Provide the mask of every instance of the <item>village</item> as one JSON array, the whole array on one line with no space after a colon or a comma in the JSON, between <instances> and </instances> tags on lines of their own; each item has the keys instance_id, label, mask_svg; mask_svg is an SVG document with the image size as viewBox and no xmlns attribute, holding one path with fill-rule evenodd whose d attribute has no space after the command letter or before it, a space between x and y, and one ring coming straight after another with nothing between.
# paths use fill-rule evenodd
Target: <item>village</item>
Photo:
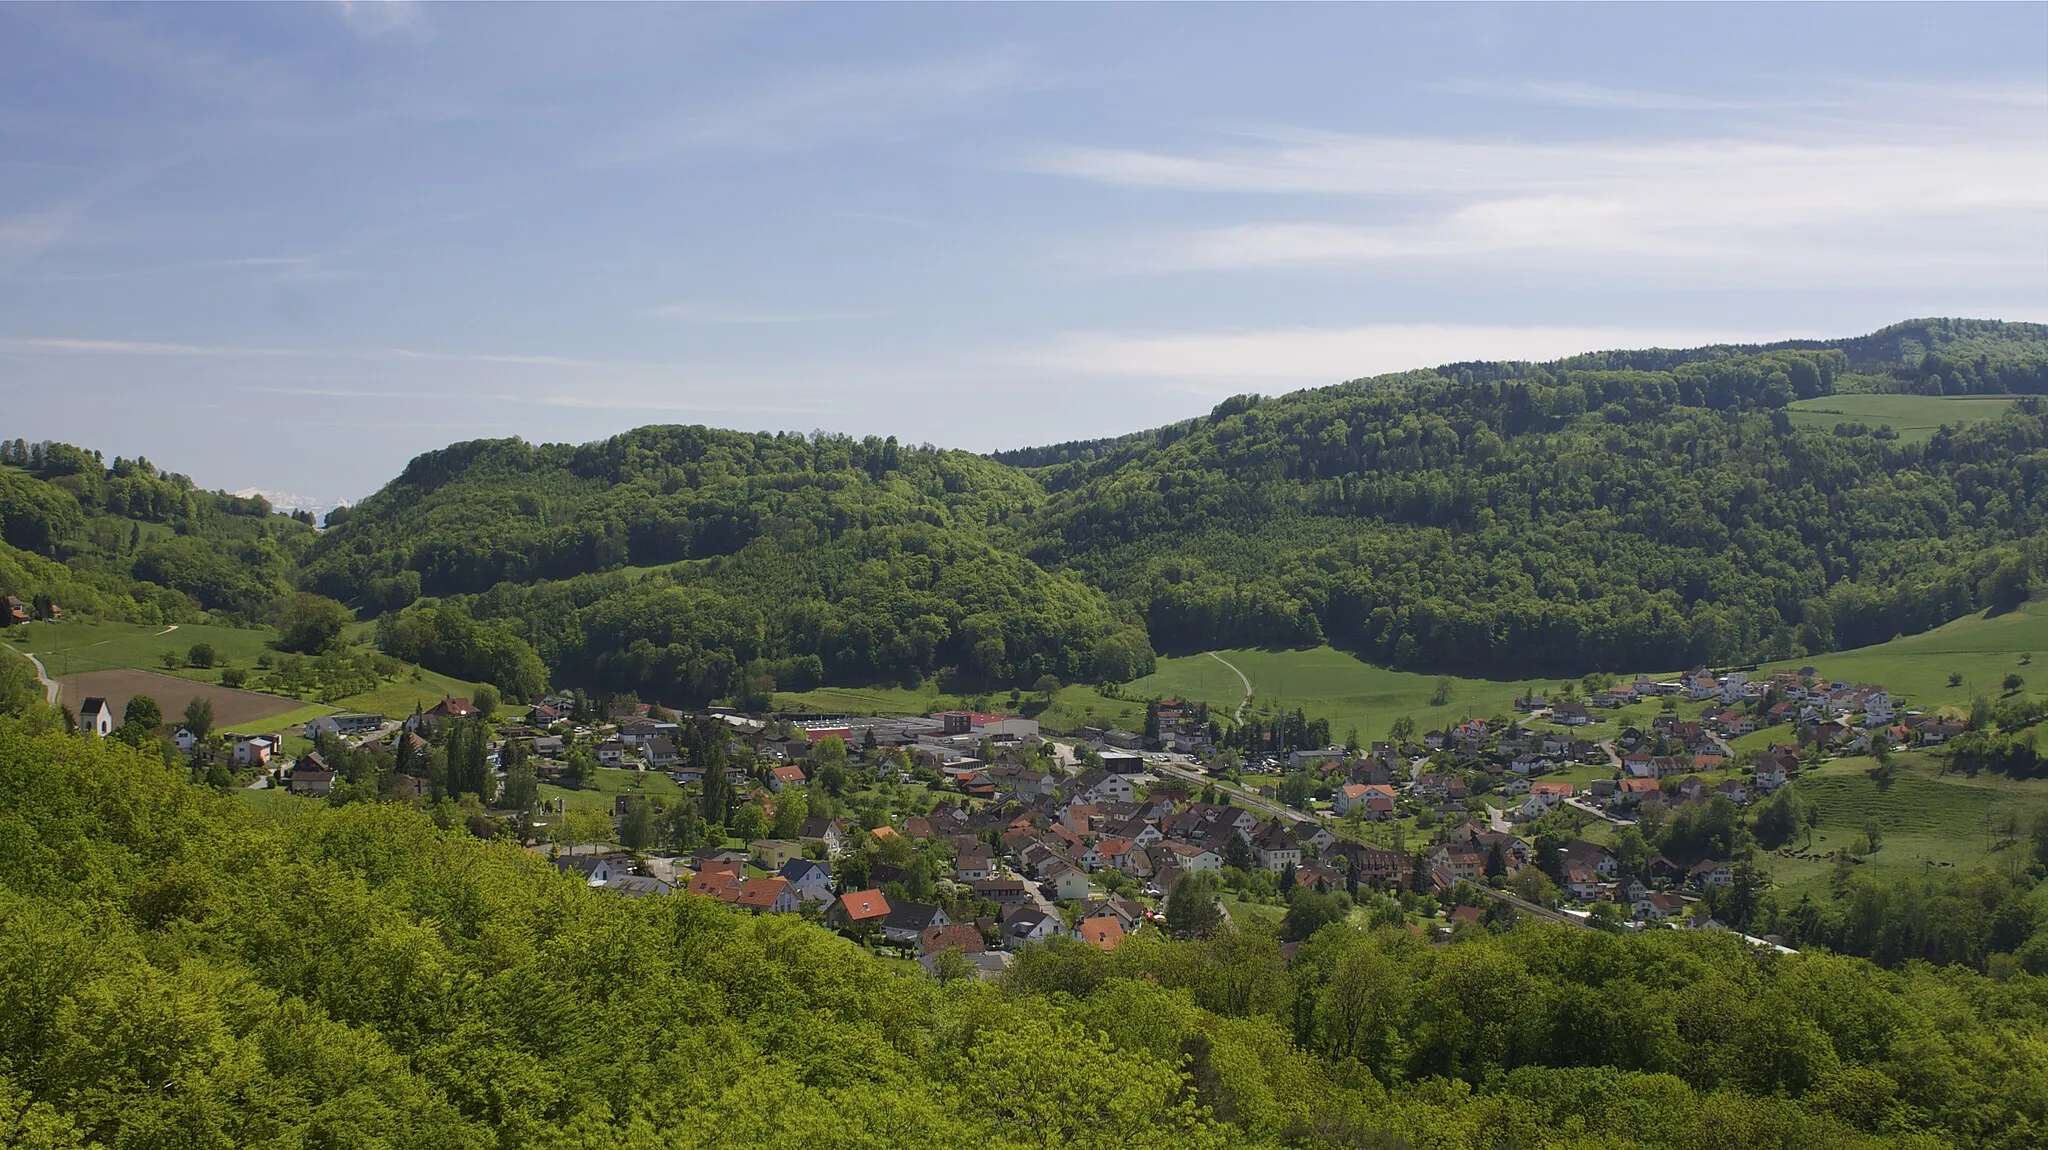
<instances>
[{"instance_id":1,"label":"village","mask_svg":"<svg viewBox=\"0 0 2048 1150\"><path fill-rule=\"evenodd\" d=\"M1739 671L1606 686L1577 698L1521 697L1514 717L1477 718L1368 745L1221 751L1204 707L1155 700L1144 733L1098 729L1051 736L1032 718L960 710L915 717L753 716L722 710L681 717L644 703L611 714L579 696L548 696L488 724L493 771L530 758L548 792L519 832L527 847L593 886L635 898L687 890L754 913L802 914L876 948L918 959L929 970L994 976L1023 948L1060 936L1109 950L1136 934L1168 927L1176 889L1200 890L1220 914L1282 921L1296 891L1342 892L1360 915L1449 933L1520 913L1636 930L1669 924L1712 929L1737 888L1759 882L1748 860L1657 848L1639 829L1751 807L1827 757L1942 743L1962 730L1960 722L1901 709L1882 686L1828 681L1809 668L1754 677ZM174 745L300 797L328 797L342 776L318 748L287 760L286 745L400 751L423 763L446 725L484 718L468 699L449 698L409 716L329 714L287 734L200 737L178 726ZM671 834L629 833L629 823L660 826L678 805L696 805L707 781L706 730L721 741L737 804L759 808L758 835L679 845ZM633 782L610 796L607 833L567 836L568 798L595 773ZM436 797L424 771L388 777L384 797L425 802ZM88 732L111 733L111 710L86 699L79 716ZM1730 745L1780 730L1791 737L1743 752ZM646 794L638 781L658 776L674 786Z\"/></svg>"}]
</instances>

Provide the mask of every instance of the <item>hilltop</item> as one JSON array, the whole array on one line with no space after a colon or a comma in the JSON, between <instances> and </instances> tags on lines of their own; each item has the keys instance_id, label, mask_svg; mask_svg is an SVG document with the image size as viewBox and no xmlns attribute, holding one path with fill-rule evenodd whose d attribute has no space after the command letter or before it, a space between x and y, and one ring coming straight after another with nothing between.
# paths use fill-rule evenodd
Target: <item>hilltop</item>
<instances>
[{"instance_id":1,"label":"hilltop","mask_svg":"<svg viewBox=\"0 0 2048 1150\"><path fill-rule=\"evenodd\" d=\"M304 588L375 620L386 653L524 695L545 679L687 704L836 685L980 691L1140 679L1164 656L1221 648L1329 646L1391 670L1500 680L1781 659L1874 644L2021 598L2046 563L2048 327L1969 320L1915 320L1850 340L1594 353L1548 363L1463 363L1270 397L1236 396L1200 417L1135 435L983 456L885 440L650 426L582 446L481 439L422 455L372 498L329 515L326 531L124 460L58 473L18 442L5 481L8 592L59 582L93 614L145 620L262 615L287 591ZM137 507L111 493L134 482L166 488Z\"/></svg>"}]
</instances>

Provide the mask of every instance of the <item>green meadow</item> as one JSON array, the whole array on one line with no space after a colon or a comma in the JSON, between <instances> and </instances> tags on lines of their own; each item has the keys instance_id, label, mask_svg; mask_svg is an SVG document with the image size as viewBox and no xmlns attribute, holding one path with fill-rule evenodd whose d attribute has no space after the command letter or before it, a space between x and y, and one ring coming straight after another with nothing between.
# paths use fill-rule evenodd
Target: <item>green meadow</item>
<instances>
[{"instance_id":1,"label":"green meadow","mask_svg":"<svg viewBox=\"0 0 2048 1150\"><path fill-rule=\"evenodd\" d=\"M206 683L218 683L224 665L253 670L259 658L281 656L271 644L276 632L268 628L238 628L209 624L181 624L169 629L161 625L69 620L57 624L37 623L17 630L11 638L18 649L37 654L52 678L102 670L134 668ZM338 710L359 710L395 715L411 713L416 706L429 707L446 696L467 697L476 685L413 666L397 681L383 683L375 690L343 699L332 705L311 704L287 715L227 729L274 730ZM215 652L215 667L204 669L182 665L194 644L209 644ZM360 623L348 635L356 645L369 643L371 628ZM167 669L162 662L166 653L178 656L181 666Z\"/></svg>"},{"instance_id":2,"label":"green meadow","mask_svg":"<svg viewBox=\"0 0 2048 1150\"><path fill-rule=\"evenodd\" d=\"M1128 684L1123 693L1141 699L1158 696L1204 701L1213 709L1231 713L1246 694L1239 672L1252 684L1252 710L1267 712L1302 710L1311 717L1329 718L1333 737L1341 740L1354 728L1364 741L1384 737L1391 723L1402 715L1413 717L1419 732L1468 717L1505 713L1528 682L1451 677L1448 702L1433 706L1438 676L1388 670L1365 663L1353 656L1326 646L1300 650L1241 649L1161 659L1154 674Z\"/></svg>"},{"instance_id":3,"label":"green meadow","mask_svg":"<svg viewBox=\"0 0 2048 1150\"><path fill-rule=\"evenodd\" d=\"M1973 777L1942 773L1944 761L1930 754L1899 755L1892 780L1886 784L1873 777L1874 760L1866 758L1841 759L1802 774L1796 784L1800 798L1818 808L1819 818L1810 854L1821 855L1856 844L1873 821L1880 830L1880 848L1866 857L1858 870L1898 873L1958 873L1982 866L2001 869L2009 862L2024 865L2031 820L2048 809L2048 780L2012 780L1987 773ZM1760 859L1781 890L1795 900L1802 893L1824 896L1833 863L1825 858L1763 854ZM1807 854L1804 832L1791 845L1795 854Z\"/></svg>"},{"instance_id":4,"label":"green meadow","mask_svg":"<svg viewBox=\"0 0 2048 1150\"><path fill-rule=\"evenodd\" d=\"M671 798L683 794L682 787L666 774L659 771L638 771L613 768L599 768L593 774L593 786L579 789L571 789L543 783L539 789L543 800L561 799L569 810L593 810L611 814L616 796L622 794L638 794Z\"/></svg>"},{"instance_id":5,"label":"green meadow","mask_svg":"<svg viewBox=\"0 0 2048 1150\"><path fill-rule=\"evenodd\" d=\"M1772 666L1794 668L1811 664L1826 678L1881 684L1915 708L1966 707L1975 693L1998 697L2004 676L2018 672L2036 693L2048 685L2048 662L2037 668L2020 660L2036 653L2048 656L2048 598L2038 597L2016 611L1996 616L1972 615L1932 630L1869 647L1787 661ZM1951 674L1962 676L1962 682L1953 688L1947 683Z\"/></svg>"},{"instance_id":6,"label":"green meadow","mask_svg":"<svg viewBox=\"0 0 2048 1150\"><path fill-rule=\"evenodd\" d=\"M1796 426L1829 430L1841 423L1859 423L1873 429L1888 425L1899 434L1901 442L1926 442L1942 425L1961 425L1998 417L2013 406L2011 396L1958 396L1954 397L1888 394L1842 394L1797 401L1789 406L1788 415Z\"/></svg>"},{"instance_id":7,"label":"green meadow","mask_svg":"<svg viewBox=\"0 0 2048 1150\"><path fill-rule=\"evenodd\" d=\"M249 629L203 624L181 624L169 629L162 625L69 620L58 623L33 623L15 634L18 648L38 654L52 678L106 669L135 668L217 683L222 662L250 669L263 654L277 655L269 643L275 634L268 629ZM216 669L185 668L182 663L191 646L205 642L215 650ZM162 661L165 654L175 654L181 662L179 668L166 670Z\"/></svg>"}]
</instances>

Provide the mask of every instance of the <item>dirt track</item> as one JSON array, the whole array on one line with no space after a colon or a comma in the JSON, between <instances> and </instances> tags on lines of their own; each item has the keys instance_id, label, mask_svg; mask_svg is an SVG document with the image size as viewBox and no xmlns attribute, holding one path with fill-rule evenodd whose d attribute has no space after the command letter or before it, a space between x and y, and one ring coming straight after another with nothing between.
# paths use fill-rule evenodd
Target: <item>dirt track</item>
<instances>
[{"instance_id":1,"label":"dirt track","mask_svg":"<svg viewBox=\"0 0 2048 1150\"><path fill-rule=\"evenodd\" d=\"M140 694L155 698L166 721L175 724L192 698L203 697L212 701L215 729L250 722L300 709L307 704L286 698L130 669L110 669L79 674L59 679L62 703L74 712L87 696L106 697L118 722L130 697Z\"/></svg>"}]
</instances>

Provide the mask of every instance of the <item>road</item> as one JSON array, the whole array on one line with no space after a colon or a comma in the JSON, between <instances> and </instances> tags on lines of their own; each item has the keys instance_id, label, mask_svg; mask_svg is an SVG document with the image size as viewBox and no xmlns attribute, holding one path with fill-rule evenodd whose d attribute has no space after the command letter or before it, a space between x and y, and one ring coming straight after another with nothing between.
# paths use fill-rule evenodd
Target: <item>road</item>
<instances>
[{"instance_id":1,"label":"road","mask_svg":"<svg viewBox=\"0 0 2048 1150\"><path fill-rule=\"evenodd\" d=\"M36 655L23 651L16 651L32 664L38 679L44 689L47 702L53 706L57 704L60 691L59 684L49 677L44 666Z\"/></svg>"},{"instance_id":2,"label":"road","mask_svg":"<svg viewBox=\"0 0 2048 1150\"><path fill-rule=\"evenodd\" d=\"M1223 658L1212 650L1208 655L1223 665L1237 675L1243 687L1243 697L1233 714L1233 722L1241 722L1243 713L1252 700L1253 686L1248 677L1236 666Z\"/></svg>"}]
</instances>

